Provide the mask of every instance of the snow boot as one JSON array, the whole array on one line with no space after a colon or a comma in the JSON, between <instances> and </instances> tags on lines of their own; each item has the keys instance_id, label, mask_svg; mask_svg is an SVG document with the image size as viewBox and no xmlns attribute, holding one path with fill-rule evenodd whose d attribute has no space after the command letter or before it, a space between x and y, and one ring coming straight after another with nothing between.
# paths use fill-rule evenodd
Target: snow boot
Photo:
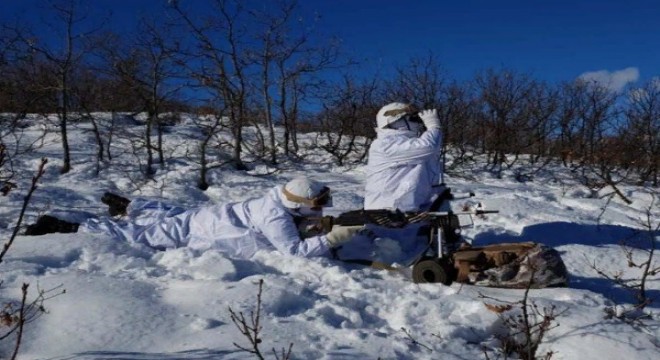
<instances>
[{"instance_id":1,"label":"snow boot","mask_svg":"<svg viewBox=\"0 0 660 360\"><path fill-rule=\"evenodd\" d=\"M43 215L38 218L36 224L28 225L24 234L30 236L35 236L47 234L52 233L74 233L78 231L79 224L65 221L61 220L49 215Z\"/></svg>"},{"instance_id":2,"label":"snow boot","mask_svg":"<svg viewBox=\"0 0 660 360\"><path fill-rule=\"evenodd\" d=\"M119 215L122 216L127 214L127 207L131 201L128 199L120 196L109 192L105 192L101 199L102 203L103 203L109 206L108 212L111 216L115 216Z\"/></svg>"}]
</instances>

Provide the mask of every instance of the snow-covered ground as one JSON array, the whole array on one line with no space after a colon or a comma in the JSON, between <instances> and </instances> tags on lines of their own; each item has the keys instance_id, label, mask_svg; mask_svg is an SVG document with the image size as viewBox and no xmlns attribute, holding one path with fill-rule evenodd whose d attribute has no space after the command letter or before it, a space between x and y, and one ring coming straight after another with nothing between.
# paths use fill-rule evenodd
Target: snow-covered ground
<instances>
[{"instance_id":1,"label":"snow-covered ground","mask_svg":"<svg viewBox=\"0 0 660 360\"><path fill-rule=\"evenodd\" d=\"M293 344L292 359L484 359L482 348L494 345L493 336L503 325L481 295L512 301L521 299L524 291L486 288L463 285L413 284L404 271L389 272L323 259L305 259L263 252L248 260L236 260L214 251L198 253L185 248L162 252L114 240L106 236L81 234L49 234L35 237L19 236L0 266L0 303L19 300L21 283L29 283L32 297L38 289L65 288L66 292L45 302L48 312L25 328L19 359L234 359L255 358L233 345L250 346L231 321L229 308L248 316L256 307L259 280L263 280L260 346L267 358L274 358L271 348L279 350ZM448 176L444 180L456 191L474 191L487 209L497 209L501 212L479 220L463 234L475 244L527 241L543 242L559 250L571 274L570 288L532 290L530 296L539 306L556 306L562 313L557 320L559 326L549 331L538 354L553 350L555 359L659 359L660 351L658 312L660 305L660 281L657 276L648 281L648 295L657 301L645 310L655 315L640 329L617 319L605 319L605 307L634 303L629 293L599 276L590 264L594 262L607 271L625 270L627 278L635 276L617 243L639 230L652 197L640 187L623 187L633 204L590 197L584 188L572 182L560 167L524 184L507 177L497 180L484 171L473 171L470 180ZM26 180L6 197L0 197L0 241L9 239L31 176L42 156L50 158L47 170L24 221L31 224L39 214L47 213L78 221L91 216L105 216L107 207L99 201L105 190L131 197L137 196L163 199L184 207L239 200L261 195L269 188L303 173L325 182L333 189L335 212L361 208L365 174L361 166L334 167L330 157L317 150L303 150L307 157L295 163L287 161L279 173L260 165L246 173L223 168L210 172L211 187L204 193L195 187L198 166L185 155L195 147L187 127L174 127L166 136L168 164L155 175L155 181L145 182L134 172L137 161L130 145L119 137L112 150L114 159L95 177L94 142L85 125L71 129L73 171L59 176L60 145L56 134L48 135L36 152L15 159L14 166ZM14 346L12 338L0 341L0 357L7 356ZM33 137L41 126L33 126L27 134ZM653 221L660 219L656 202ZM315 138L307 136L302 141L310 145Z\"/></svg>"}]
</instances>

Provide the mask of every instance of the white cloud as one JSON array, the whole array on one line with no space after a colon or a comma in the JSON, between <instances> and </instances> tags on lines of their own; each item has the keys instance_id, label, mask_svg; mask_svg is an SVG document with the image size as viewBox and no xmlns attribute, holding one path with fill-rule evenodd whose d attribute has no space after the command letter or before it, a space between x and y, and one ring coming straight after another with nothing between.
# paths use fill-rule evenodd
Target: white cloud
<instances>
[{"instance_id":1,"label":"white cloud","mask_svg":"<svg viewBox=\"0 0 660 360\"><path fill-rule=\"evenodd\" d=\"M589 82L593 82L606 87L615 92L620 92L629 83L636 82L639 78L639 69L635 67L629 67L624 69L611 72L607 70L603 70L591 72L586 72L580 75L578 79Z\"/></svg>"}]
</instances>

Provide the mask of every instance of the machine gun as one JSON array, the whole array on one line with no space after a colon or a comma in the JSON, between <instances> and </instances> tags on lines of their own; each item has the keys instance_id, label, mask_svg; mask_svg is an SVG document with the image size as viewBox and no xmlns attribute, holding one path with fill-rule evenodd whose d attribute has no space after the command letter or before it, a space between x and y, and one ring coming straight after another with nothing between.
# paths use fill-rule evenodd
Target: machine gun
<instances>
[{"instance_id":1,"label":"machine gun","mask_svg":"<svg viewBox=\"0 0 660 360\"><path fill-rule=\"evenodd\" d=\"M418 228L417 237L426 239L424 249L407 265L412 267L412 280L417 283L441 283L448 285L455 281L474 285L510 288L535 288L568 286L568 273L559 253L555 250L542 244L531 242L500 243L482 246L473 246L465 241L461 235L462 228L473 226L475 216L498 213L498 210L486 210L480 205L474 208L464 208L457 212L452 211L450 204L451 200L475 196L472 192L465 195L454 195L448 188L443 190L428 211L414 212L404 212L396 210L356 210L347 212L335 217L326 216L315 221L324 232L330 231L334 225L352 226L372 224L387 228L403 228L417 224ZM356 259L344 260L381 269L399 270L388 265L374 261ZM469 223L462 224L458 217L471 219Z\"/></svg>"},{"instance_id":2,"label":"machine gun","mask_svg":"<svg viewBox=\"0 0 660 360\"><path fill-rule=\"evenodd\" d=\"M402 228L410 223L406 214L398 210L393 210L395 211L385 209L379 210L366 210L362 209L345 212L337 216L324 216L319 219L320 226L323 232L328 232L332 230L333 226L337 225L344 226L355 226L373 224L390 228Z\"/></svg>"},{"instance_id":3,"label":"machine gun","mask_svg":"<svg viewBox=\"0 0 660 360\"><path fill-rule=\"evenodd\" d=\"M454 196L449 188L445 188L430 207L430 211L412 212L403 212L399 210L380 209L376 210L355 210L346 212L336 216L326 216L314 219L322 232L327 233L336 225L347 226L367 225L371 224L387 228L404 228L413 224L419 224L427 244L423 251L409 264L412 268L413 280L418 283L430 283L437 282L448 284L455 280L458 275L458 263L454 264L454 254L458 251L464 249L466 244L461 235L461 229L474 225L473 216L482 216L488 214L498 213L498 210L485 210L479 207L475 209L466 209L456 212L452 211L449 205L449 201L459 198L467 198L475 195L471 193ZM470 224L462 225L458 216L469 216Z\"/></svg>"},{"instance_id":4,"label":"machine gun","mask_svg":"<svg viewBox=\"0 0 660 360\"><path fill-rule=\"evenodd\" d=\"M463 214L468 214L468 212L455 213L450 210L449 201L458 197L451 193L451 189L443 186L438 196L429 207L429 211L415 212L403 212L399 210L380 209L370 210L354 210L343 213L337 216L325 216L317 220L321 225L321 230L328 233L334 225L349 226L353 226L373 224L389 228L403 228L410 224L434 219L444 226L448 226L451 223L458 226L456 215ZM477 209L475 212L469 212L470 215L480 215L494 212ZM471 192L459 198L465 198L475 196Z\"/></svg>"}]
</instances>

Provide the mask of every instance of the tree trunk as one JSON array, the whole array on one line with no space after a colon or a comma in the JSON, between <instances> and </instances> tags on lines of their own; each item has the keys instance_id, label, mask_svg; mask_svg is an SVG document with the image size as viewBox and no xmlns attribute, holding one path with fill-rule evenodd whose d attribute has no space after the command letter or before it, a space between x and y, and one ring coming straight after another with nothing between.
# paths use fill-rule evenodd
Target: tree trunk
<instances>
[{"instance_id":1,"label":"tree trunk","mask_svg":"<svg viewBox=\"0 0 660 360\"><path fill-rule=\"evenodd\" d=\"M153 152L151 140L151 133L153 125L154 113L150 113L146 124L145 143L147 154L147 163L146 167L145 172L146 177L150 179L152 178L155 172L153 169Z\"/></svg>"},{"instance_id":2,"label":"tree trunk","mask_svg":"<svg viewBox=\"0 0 660 360\"><path fill-rule=\"evenodd\" d=\"M60 118L60 128L62 140L63 152L63 164L60 173L64 174L69 172L71 169L70 148L69 146L67 129L68 117L68 91L66 87L66 77L63 77L63 89L61 94L62 98L62 114Z\"/></svg>"}]
</instances>

